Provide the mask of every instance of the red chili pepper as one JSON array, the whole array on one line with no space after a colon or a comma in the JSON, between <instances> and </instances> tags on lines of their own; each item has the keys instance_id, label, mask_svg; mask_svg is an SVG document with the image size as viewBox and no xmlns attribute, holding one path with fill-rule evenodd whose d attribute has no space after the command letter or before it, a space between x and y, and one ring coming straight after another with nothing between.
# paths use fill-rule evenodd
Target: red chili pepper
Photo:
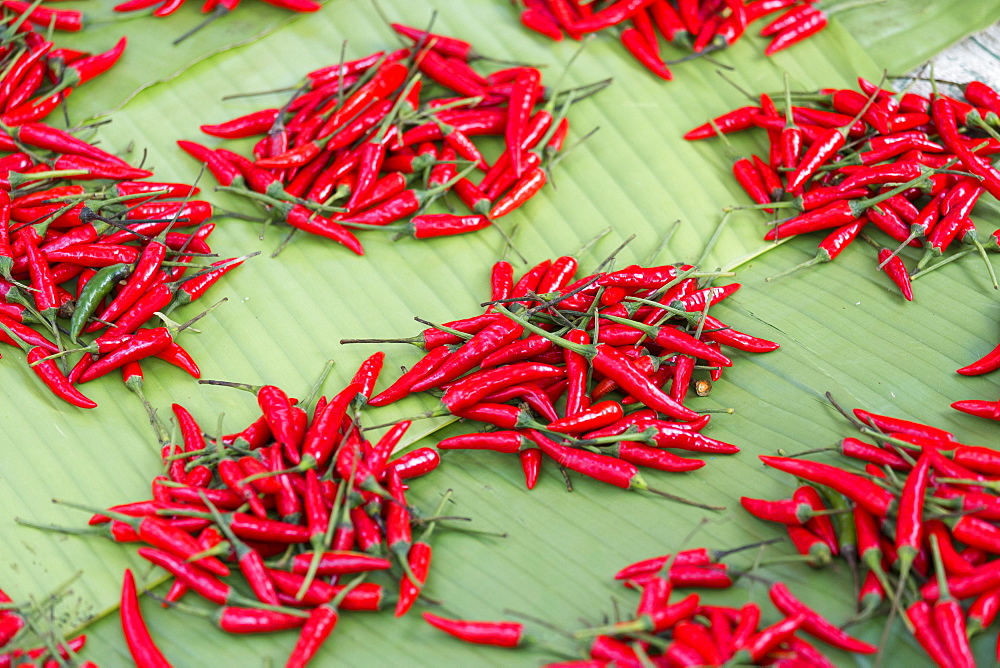
<instances>
[{"instance_id":1,"label":"red chili pepper","mask_svg":"<svg viewBox=\"0 0 1000 668\"><path fill-rule=\"evenodd\" d=\"M941 637L932 621L931 609L926 601L921 600L912 604L906 611L908 617L911 623L914 636L931 658L940 666L952 666L952 659Z\"/></svg>"},{"instance_id":2,"label":"red chili pepper","mask_svg":"<svg viewBox=\"0 0 1000 668\"><path fill-rule=\"evenodd\" d=\"M843 494L879 517L884 517L894 499L893 495L865 478L839 469L833 466L816 462L799 460L791 458L776 457L761 455L760 459L767 465L816 483L829 487Z\"/></svg>"},{"instance_id":3,"label":"red chili pepper","mask_svg":"<svg viewBox=\"0 0 1000 668\"><path fill-rule=\"evenodd\" d=\"M912 301L913 297L910 276L901 258L893 254L888 248L881 248L878 253L878 260L883 269L890 277L900 290L902 294L907 301Z\"/></svg>"},{"instance_id":4,"label":"red chili pepper","mask_svg":"<svg viewBox=\"0 0 1000 668\"><path fill-rule=\"evenodd\" d=\"M996 589L984 593L978 596L968 609L967 620L967 630L971 637L984 630L992 624L1000 610L1000 589Z\"/></svg>"},{"instance_id":5,"label":"red chili pepper","mask_svg":"<svg viewBox=\"0 0 1000 668\"><path fill-rule=\"evenodd\" d=\"M447 359L433 372L411 385L411 391L424 391L441 385L454 379L473 368L485 357L499 348L517 339L523 331L522 326L503 318L480 331Z\"/></svg>"},{"instance_id":6,"label":"red chili pepper","mask_svg":"<svg viewBox=\"0 0 1000 668\"><path fill-rule=\"evenodd\" d=\"M589 634L595 631L606 632L613 634L632 633L643 631L658 633L671 628L679 622L689 618L697 611L699 603L699 594L692 594L678 602L632 620L623 621L596 629L589 629Z\"/></svg>"},{"instance_id":7,"label":"red chili pepper","mask_svg":"<svg viewBox=\"0 0 1000 668\"><path fill-rule=\"evenodd\" d=\"M713 136L720 132L724 134L748 129L754 126L753 120L761 114L759 107L754 106L746 106L732 111L715 118L711 121L687 132L683 138L687 140L696 140Z\"/></svg>"},{"instance_id":8,"label":"red chili pepper","mask_svg":"<svg viewBox=\"0 0 1000 668\"><path fill-rule=\"evenodd\" d=\"M433 448L424 447L413 450L389 462L388 466L394 468L403 479L422 476L437 468L440 462L440 456Z\"/></svg>"},{"instance_id":9,"label":"red chili pepper","mask_svg":"<svg viewBox=\"0 0 1000 668\"><path fill-rule=\"evenodd\" d=\"M126 568L124 578L121 599L121 620L124 636L133 660L139 668L167 668L171 665L156 646L144 622L139 604L135 582L131 571Z\"/></svg>"},{"instance_id":10,"label":"red chili pepper","mask_svg":"<svg viewBox=\"0 0 1000 668\"><path fill-rule=\"evenodd\" d=\"M80 375L79 383L88 382L108 373L128 363L141 360L165 350L172 342L172 337L168 329L164 327L148 329L143 329L109 353L97 359Z\"/></svg>"},{"instance_id":11,"label":"red chili pepper","mask_svg":"<svg viewBox=\"0 0 1000 668\"><path fill-rule=\"evenodd\" d=\"M426 612L423 615L424 620L431 625L463 641L476 644L493 645L503 647L518 647L524 639L524 630L522 624L513 622L491 622L448 619Z\"/></svg>"},{"instance_id":12,"label":"red chili pepper","mask_svg":"<svg viewBox=\"0 0 1000 668\"><path fill-rule=\"evenodd\" d=\"M963 400L952 403L951 406L957 410L975 416L995 420L1000 420L1000 401L972 400Z\"/></svg>"},{"instance_id":13,"label":"red chili pepper","mask_svg":"<svg viewBox=\"0 0 1000 668\"><path fill-rule=\"evenodd\" d=\"M783 614L789 617L800 614L805 615L801 625L804 630L827 643L850 652L865 654L871 654L877 652L877 647L853 638L806 606L794 596L783 583L775 583L768 592L772 601L777 609Z\"/></svg>"},{"instance_id":14,"label":"red chili pepper","mask_svg":"<svg viewBox=\"0 0 1000 668\"><path fill-rule=\"evenodd\" d=\"M932 535L936 538L944 566L950 576L959 575L971 575L975 573L975 567L966 560L956 549L952 541L951 534L944 523L938 520L931 520L924 524L928 536Z\"/></svg>"},{"instance_id":15,"label":"red chili pepper","mask_svg":"<svg viewBox=\"0 0 1000 668\"><path fill-rule=\"evenodd\" d=\"M219 605L224 605L229 601L241 598L232 591L231 587L205 571L168 552L149 548L139 548L138 554L152 563L165 569L185 584L193 591L210 601Z\"/></svg>"},{"instance_id":16,"label":"red chili pepper","mask_svg":"<svg viewBox=\"0 0 1000 668\"><path fill-rule=\"evenodd\" d=\"M511 188L508 192L495 203L489 214L489 218L494 219L507 215L522 205L542 188L547 181L547 175L544 169L536 167L525 173Z\"/></svg>"},{"instance_id":17,"label":"red chili pepper","mask_svg":"<svg viewBox=\"0 0 1000 668\"><path fill-rule=\"evenodd\" d=\"M945 443L954 443L956 440L953 434L944 430L919 423L872 413L861 409L854 409L855 416L864 423L886 432L898 432L924 438L933 441ZM944 449L952 449L950 446Z\"/></svg>"},{"instance_id":18,"label":"red chili pepper","mask_svg":"<svg viewBox=\"0 0 1000 668\"><path fill-rule=\"evenodd\" d=\"M73 405L83 408L96 408L97 403L85 396L72 385L63 374L54 360L42 360L47 356L51 354L50 350L37 346L29 348L27 355L27 361L30 367L56 396Z\"/></svg>"},{"instance_id":19,"label":"red chili pepper","mask_svg":"<svg viewBox=\"0 0 1000 668\"><path fill-rule=\"evenodd\" d=\"M4 0L3 6L20 15L26 15L28 21L42 27L51 27L56 30L65 31L80 31L83 26L83 18L81 12L73 10L54 10L46 7L34 6L30 3L19 0Z\"/></svg>"},{"instance_id":20,"label":"red chili pepper","mask_svg":"<svg viewBox=\"0 0 1000 668\"><path fill-rule=\"evenodd\" d=\"M797 21L791 25L777 32L765 50L765 55L770 56L777 52L789 47L818 32L825 28L828 22L826 15L820 10L813 9L807 13L798 17ZM808 4L804 6L811 8Z\"/></svg>"},{"instance_id":21,"label":"red chili pepper","mask_svg":"<svg viewBox=\"0 0 1000 668\"><path fill-rule=\"evenodd\" d=\"M558 367L528 362L523 362L477 372L451 385L442 397L441 402L448 411L453 414L482 401L493 393L506 387L532 381L560 377L564 374L564 370Z\"/></svg>"},{"instance_id":22,"label":"red chili pepper","mask_svg":"<svg viewBox=\"0 0 1000 668\"><path fill-rule=\"evenodd\" d=\"M655 42L649 42L640 31L633 27L627 27L620 34L620 40L627 50L645 67L656 76L670 82L673 78L672 73L656 52L655 47Z\"/></svg>"}]
</instances>

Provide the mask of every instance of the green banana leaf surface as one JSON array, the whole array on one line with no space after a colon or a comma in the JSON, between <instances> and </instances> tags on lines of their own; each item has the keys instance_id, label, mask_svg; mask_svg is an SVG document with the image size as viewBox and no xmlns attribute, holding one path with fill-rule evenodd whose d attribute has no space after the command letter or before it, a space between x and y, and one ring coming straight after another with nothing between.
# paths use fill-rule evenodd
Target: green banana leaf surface
<instances>
[{"instance_id":1,"label":"green banana leaf surface","mask_svg":"<svg viewBox=\"0 0 1000 668\"><path fill-rule=\"evenodd\" d=\"M455 524L504 537L438 528L426 594L440 605L425 608L465 619L501 619L507 610L533 615L567 631L598 623L634 606L638 596L613 582L612 573L632 561L695 545L723 549L781 535L741 510L738 497L783 498L794 488L791 477L764 469L756 455L831 447L853 430L823 397L829 391L843 405L923 421L954 431L961 442L993 445L996 426L953 412L952 400L996 397L997 380L953 373L997 345L1000 304L979 259L973 254L914 283L915 302L906 304L875 264L872 248L851 248L835 261L768 282L764 279L813 256L818 237L773 246L762 241L766 219L760 212L738 211L730 217L702 267L734 269L743 288L711 312L732 326L782 343L780 350L764 355L735 354L734 363L707 397L690 400L695 411L734 409L714 416L705 433L743 448L690 474L643 474L651 486L727 510L708 511L574 477L571 493L556 468L546 467L535 491L526 491L516 459L494 453L447 453L439 471L413 482L411 498L429 511L448 488L454 492L448 513L472 520ZM545 82L567 88L611 78L608 89L573 106L570 143L599 127L555 168L551 186L499 223L529 264L510 253L518 272L543 259L574 253L607 228L611 231L578 256L587 273L629 237L615 263L695 261L721 222L723 206L748 203L729 172L735 156L767 150L763 134L734 135L731 150L718 140L687 143L683 132L748 101L739 90L779 94L786 71L796 91L851 85L858 75L873 79L917 65L960 37L1000 18L1000 8L969 2L892 2L844 13L819 35L769 59L762 55L764 40L751 36L709 60L678 64L671 84L654 79L607 34L586 42L551 42L522 28L511 4L494 0L379 1L389 19L422 27L437 9L435 31L472 41L481 54L545 66ZM262 251L217 284L208 301L227 298L184 342L208 378L278 386L303 397L329 359L336 362L325 388L337 392L375 346L339 346L340 338L409 336L423 329L414 316L438 323L475 314L488 296L489 267L509 250L497 230L425 242L363 232L364 258L317 237L297 237L274 259L285 232L220 216L212 248L229 257ZM99 409L75 411L48 395L12 348L4 351L0 389L0 562L9 567L2 586L17 600L42 595L80 572L58 612L68 627L88 623L85 657L107 667L130 664L114 608L126 566L148 585L158 578L129 547L101 539L42 532L14 524L14 517L79 528L87 514L51 504L53 497L100 507L149 497L149 480L161 470L159 451L141 405L113 379L87 386ZM140 17L79 34L91 50L104 50L123 32L131 45L119 67L69 98L74 122L118 108L98 135L108 150L132 149L163 180L194 181L200 167L175 145L177 138L222 145L197 128L282 102L287 93L223 99L246 93L296 87L307 70L338 62L344 41L348 59L395 47L394 36L368 0L331 0L315 15L294 16L250 0L179 47L169 42L199 21L195 2L168 19ZM418 610L395 620L391 612L346 614L317 660L317 665L536 665L559 656L541 645L514 652L463 644L424 625ZM147 622L162 650L176 666L281 664L295 643L295 632L232 638L199 619L142 600ZM166 419L172 402L185 405L208 430L237 430L260 414L250 393L198 384L174 367L149 365L145 394ZM800 564L765 567L759 577L782 579L804 601L840 623L853 614L851 574L838 562L819 572ZM704 593L707 602L738 605L749 599L763 604L766 624L776 620L764 583L746 578L730 590ZM928 660L897 619L885 647L894 665L926 665ZM417 398L365 413L369 425L428 411L433 402ZM439 419L416 421L406 442L426 443L462 429ZM418 349L400 343L386 349L386 383L419 358ZM230 194L214 192L210 175L200 184L218 208L254 215L255 208ZM973 215L984 234L996 226L998 205L986 202ZM554 631L539 629L539 640L573 656L574 645ZM878 644L882 623L854 626L857 636ZM973 641L979 657L991 656L994 640L989 632ZM765 560L795 553L781 543L763 552ZM872 663L829 650L837 665ZM735 568L750 568L758 553L730 560ZM199 311L191 305L176 316L182 321Z\"/></svg>"}]
</instances>

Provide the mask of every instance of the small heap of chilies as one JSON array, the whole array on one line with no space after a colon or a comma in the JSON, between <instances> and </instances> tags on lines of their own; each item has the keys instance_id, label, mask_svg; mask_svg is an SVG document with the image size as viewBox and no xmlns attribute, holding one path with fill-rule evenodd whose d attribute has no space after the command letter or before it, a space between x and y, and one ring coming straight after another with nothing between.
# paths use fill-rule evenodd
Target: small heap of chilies
<instances>
[{"instance_id":1,"label":"small heap of chilies","mask_svg":"<svg viewBox=\"0 0 1000 668\"><path fill-rule=\"evenodd\" d=\"M454 415L490 430L441 440L439 449L483 449L519 455L528 489L535 486L544 455L570 470L622 488L648 490L637 466L672 472L692 471L705 465L703 460L680 456L668 450L714 455L737 453L739 447L700 434L710 419L686 406L693 385L703 396L732 362L720 346L753 353L775 350L778 344L739 332L706 313L708 308L735 293L738 283L709 288L698 281L716 275L699 273L692 265L637 266L575 278L579 262L569 255L531 267L515 282L511 265L503 260L493 266L491 301L483 314L428 329L413 339L403 339L426 350L426 355L390 386L369 400L371 406L385 406L415 392L440 392L440 407L432 415ZM376 340L345 340L351 343L380 342Z\"/></svg>"},{"instance_id":2,"label":"small heap of chilies","mask_svg":"<svg viewBox=\"0 0 1000 668\"><path fill-rule=\"evenodd\" d=\"M770 625L761 628L762 612L757 603L749 602L739 608L705 604L697 593L671 601L675 589L701 588L724 589L732 586L733 580L719 561L721 553L703 548L694 548L637 562L622 569L615 577L628 587L642 591L633 615L626 619L602 626L582 629L572 634L579 649L588 659L545 664L549 668L661 665L675 666L769 665L833 667L833 663L798 633L808 634L839 649L854 653L871 654L877 651L876 647L852 637L803 603L782 582L774 583L769 590L771 601L783 617ZM424 612L424 619L431 625L465 642L511 648L544 645L524 623L505 621L479 621L451 619Z\"/></svg>"},{"instance_id":3,"label":"small heap of chilies","mask_svg":"<svg viewBox=\"0 0 1000 668\"><path fill-rule=\"evenodd\" d=\"M97 406L75 387L122 368L126 379L142 377L141 363L154 356L197 377L201 374L195 361L174 339L182 328L173 323L142 328L158 317L201 297L222 275L239 264L241 259L211 261L215 256L205 240L215 227L207 221L213 210L208 202L189 199L198 189L184 184L143 181L153 174L68 133L39 123L26 123L0 135L0 255L0 342L25 349L30 368L58 398L85 409ZM67 354L83 353L74 366L66 366Z\"/></svg>"},{"instance_id":4,"label":"small heap of chilies","mask_svg":"<svg viewBox=\"0 0 1000 668\"><path fill-rule=\"evenodd\" d=\"M870 441L845 437L836 449L857 465L824 463L789 457L760 456L766 465L799 477L822 491L827 503L816 504L798 489L791 499L772 501L743 498L743 507L759 518L784 524L794 545L813 567L822 568L838 555L847 560L853 570L859 561L865 568L857 591L859 619L869 619L893 606L922 647L940 667L975 667L968 638L986 630L994 621L1000 608L1000 499L994 479L1000 471L1000 452L991 448L961 444L951 432L920 423L855 409L851 421ZM827 507L841 512L825 516Z\"/></svg>"},{"instance_id":5,"label":"small heap of chilies","mask_svg":"<svg viewBox=\"0 0 1000 668\"><path fill-rule=\"evenodd\" d=\"M3 36L0 42L0 64L3 74L0 84L0 122L5 126L13 126L41 120L57 108L73 90L107 71L119 60L127 44L124 37L109 51L95 55L69 48L55 48L55 44L45 36L49 27L62 31L79 31L82 27L82 14L73 10L57 10L40 6L28 11L34 3L6 0L0 6L0 23L3 27Z\"/></svg>"},{"instance_id":6,"label":"small heap of chilies","mask_svg":"<svg viewBox=\"0 0 1000 668\"><path fill-rule=\"evenodd\" d=\"M45 643L39 647L26 648L18 646L23 641L29 630L36 633L48 622L48 617L52 612L47 602L17 605L10 596L0 589L0 668L7 668L13 666L43 666L47 668L54 668L65 665L73 665L82 668L97 668L96 664L90 661L74 662L80 658L76 655L86 645L86 635L81 635L67 640L62 638L58 633L46 634L41 638ZM61 660L55 657L56 652L60 655Z\"/></svg>"},{"instance_id":7,"label":"small heap of chilies","mask_svg":"<svg viewBox=\"0 0 1000 668\"><path fill-rule=\"evenodd\" d=\"M699 53L709 53L729 47L742 37L750 24L780 10L782 14L763 27L760 35L772 38L764 53L769 56L794 45L826 27L829 16L837 11L837 6L829 2L818 3L812 0L642 0L525 0L519 19L529 29L557 41L563 40L564 33L577 40L588 34L619 27L618 35L623 45L637 61L658 77L670 81L672 73L662 55L660 37L673 46Z\"/></svg>"},{"instance_id":8,"label":"small heap of chilies","mask_svg":"<svg viewBox=\"0 0 1000 668\"><path fill-rule=\"evenodd\" d=\"M286 665L304 666L334 628L339 610L380 611L387 600L387 586L374 582L344 581L344 576L390 573L396 584L395 616L403 616L419 598L428 576L432 555L430 538L450 491L432 514L421 514L406 501L407 481L434 470L441 459L433 448L421 447L395 458L391 455L411 423L401 421L372 444L363 434L354 414L370 397L385 355L377 353L363 363L350 383L332 398L295 400L276 386L251 387L263 415L243 430L214 439L206 435L193 416L179 404L172 405L180 440L173 443L159 425L165 473L153 479L151 499L118 505L95 514L89 522L115 541L145 543L138 556L166 570L175 580L164 601L184 611L196 612L177 601L190 592L221 607L210 617L219 628L230 633L270 632L302 627L300 639ZM127 573L123 593L122 619L128 644L136 657L155 651L137 608L134 579ZM62 501L67 506L90 510L85 506ZM236 569L241 577L228 577Z\"/></svg>"},{"instance_id":9,"label":"small heap of chilies","mask_svg":"<svg viewBox=\"0 0 1000 668\"><path fill-rule=\"evenodd\" d=\"M351 230L375 230L422 239L477 231L521 206L542 188L569 131L568 106L587 92L555 93L544 88L539 69L525 66L513 67L482 76L469 63L481 58L467 42L394 24L393 28L415 46L388 53L383 52L309 72L304 85L280 108L265 109L218 124L200 126L204 132L227 140L261 136L253 148L253 159L224 148L213 149L187 140L178 142L183 149L204 163L225 190L257 201L267 208L270 221L329 238L362 256L364 248ZM505 148L491 166L472 138L489 136L502 137ZM452 192L468 213L425 213L427 205ZM603 87L603 83L589 87L591 92Z\"/></svg>"},{"instance_id":10,"label":"small heap of chilies","mask_svg":"<svg viewBox=\"0 0 1000 668\"><path fill-rule=\"evenodd\" d=\"M794 106L788 94L784 111L779 111L768 94L761 94L761 104L738 108L688 132L684 138L694 140L754 128L766 130L770 149L766 160L758 156L740 159L733 166L734 176L750 197L767 211L790 210L794 215L779 221L763 237L770 241L818 231L830 231L819 245L817 256L802 266L833 260L869 226L883 232L898 248L891 250L868 238L878 249L878 262L908 300L912 300L911 275L897 254L906 245L926 248L917 269L945 253L955 241L979 248L1000 249L997 231L987 238L985 247L969 215L982 193L1000 197L1000 173L989 160L1000 148L994 127L1000 126L1000 94L979 81L966 85L964 101L941 94L929 97L913 93L894 93L859 77L859 89L829 89L818 92L821 101L813 106Z\"/></svg>"},{"instance_id":11,"label":"small heap of chilies","mask_svg":"<svg viewBox=\"0 0 1000 668\"><path fill-rule=\"evenodd\" d=\"M133 12L156 7L152 15L158 17L167 16L174 13L185 4L188 0L127 0L113 7L115 12ZM280 8L298 12L316 12L323 6L314 0L262 0L266 3ZM201 13L227 13L236 9L242 0L206 0L201 7Z\"/></svg>"}]
</instances>

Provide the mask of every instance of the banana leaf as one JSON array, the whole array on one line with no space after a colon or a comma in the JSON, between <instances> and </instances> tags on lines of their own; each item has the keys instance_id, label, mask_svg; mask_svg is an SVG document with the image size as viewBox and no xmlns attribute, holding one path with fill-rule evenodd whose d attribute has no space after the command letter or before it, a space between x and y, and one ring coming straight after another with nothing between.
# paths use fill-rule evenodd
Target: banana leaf
<instances>
[{"instance_id":1,"label":"banana leaf","mask_svg":"<svg viewBox=\"0 0 1000 668\"><path fill-rule=\"evenodd\" d=\"M448 453L439 472L413 483L412 499L429 510L449 487L455 493L448 513L470 518L434 532L435 563L425 593L438 604L419 608L465 618L500 619L508 610L539 617L564 631L597 624L633 606L638 596L615 585L610 576L628 562L695 545L723 549L781 535L739 509L739 495L781 499L795 484L788 476L764 469L755 456L833 447L852 430L823 397L828 391L844 405L920 420L954 431L962 442L993 444L994 427L950 410L951 400L997 396L995 378L962 378L953 372L996 345L1000 307L974 255L917 281L915 303L905 303L875 266L871 248L852 248L836 261L767 283L764 279L812 256L816 238L773 246L762 241L765 219L759 212L734 212L703 266L737 269L743 289L712 312L732 326L781 342L781 349L765 355L739 355L708 397L691 399L695 410L734 410L714 417L706 433L744 448L738 456L712 457L702 470L686 475L647 474L649 485L727 509L713 513L573 476L570 493L557 469L547 466L536 490L525 491L516 460L496 454ZM616 263L694 261L718 227L723 206L747 203L728 172L734 157L764 150L762 136L734 136L731 150L718 141L683 142L681 133L747 100L719 75L719 70L749 93L780 92L785 71L797 90L849 85L858 74L877 81L882 70L920 62L934 53L885 24L885 42L915 55L893 63L881 48L871 57L843 22L770 60L762 57L763 39L749 38L709 60L684 62L669 85L652 78L608 35L589 41L568 70L579 43L548 41L522 29L510 4L485 0L421 3L382 0L381 9L394 20L425 26L433 6L439 11L434 30L475 42L477 50L492 57L545 65L545 82L565 88L613 77L608 90L573 106L571 142L600 127L555 168L552 186L499 223L529 263L574 252L608 227L613 231L578 257L585 272L632 235ZM490 264L509 251L497 230L425 243L362 232L367 256L360 258L319 238L295 238L274 260L270 256L286 236L279 230L221 217L212 247L228 256L263 251L220 282L208 299L228 298L183 343L201 363L204 377L278 386L303 396L329 358L337 363L325 388L336 392L374 347L338 345L340 338L409 336L422 328L412 317L438 322L474 314L487 296ZM40 386L13 349L3 363L0 505L4 510L0 561L10 567L2 586L18 600L41 595L80 571L58 613L68 627L108 613L89 625L86 657L104 665L127 665L129 657L113 610L125 566L150 585L158 579L129 548L94 538L48 534L13 524L14 517L80 528L87 515L51 504L53 497L102 507L147 497L151 478L160 472L159 453L141 405L111 378L84 388L101 406L90 412L68 410ZM205 50L157 51L176 24L145 17L121 25L133 42L134 64L152 63L146 72L123 72L71 97L74 120L125 104L99 132L104 146L122 150L131 143L162 180L194 180L199 167L173 144L179 137L217 145L197 128L282 101L282 94L224 100L229 95L295 86L306 70L337 62L345 39L348 58L395 46L393 35L367 1L331 0L320 13L277 24L262 20L238 35L207 37L241 15L272 10L250 0L203 32ZM535 665L561 656L540 645L514 652L462 644L427 627L415 613L397 620L388 612L348 614L317 660L360 665ZM294 632L233 639L205 622L143 601L152 635L174 665L282 662L295 642ZM209 432L237 430L256 417L254 397L236 390L199 385L172 367L149 365L145 393L166 419L172 402L187 406ZM840 561L822 572L800 565L764 567L757 576L786 581L797 596L839 623L853 614L851 575ZM737 606L749 598L763 604L766 622L775 621L762 581L744 578L732 590L705 593L704 600ZM926 666L929 662L897 619L885 647L894 662ZM415 398L365 415L368 425L425 412L433 402ZM944 46L983 22L950 15L930 21ZM428 443L462 428L425 420L416 422L407 442ZM211 192L210 177L200 183L218 207L253 215L256 209L231 195ZM388 347L386 376L419 358L415 347ZM541 643L572 654L575 646L557 632L539 628ZM875 622L853 627L858 636L878 644L883 624ZM981 206L975 216L987 233L997 207ZM909 29L927 26L925 14L907 11ZM994 641L980 636L974 646L984 662ZM764 560L794 553L787 544L763 552ZM734 568L749 569L758 554L731 558ZM830 651L838 665L872 663ZM508 534L506 538L460 532L465 527ZM195 316L199 307L189 305L177 318ZM883 24L872 21L864 27L873 36ZM179 71L167 84L146 86Z\"/></svg>"}]
</instances>

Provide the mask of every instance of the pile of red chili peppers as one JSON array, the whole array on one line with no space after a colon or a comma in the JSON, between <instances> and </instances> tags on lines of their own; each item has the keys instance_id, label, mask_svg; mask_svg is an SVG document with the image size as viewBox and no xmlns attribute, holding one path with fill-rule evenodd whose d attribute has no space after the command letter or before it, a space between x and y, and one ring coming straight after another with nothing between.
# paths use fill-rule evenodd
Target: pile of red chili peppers
<instances>
[{"instance_id":1,"label":"pile of red chili peppers","mask_svg":"<svg viewBox=\"0 0 1000 668\"><path fill-rule=\"evenodd\" d=\"M241 258L217 261L206 240L215 225L206 222L213 212L210 203L191 199L198 189L188 185L137 180L153 176L150 171L130 166L126 161L64 131L37 123L27 123L0 134L0 180L0 342L24 349L31 370L58 398L87 409L97 405L75 387L121 368L127 382L141 382L142 370L138 364L154 356L199 377L198 365L174 339L184 327L165 319L166 326L142 327L158 316L200 298L222 275L242 262ZM83 353L74 367L66 366L66 354ZM190 234L177 230L194 227Z\"/></svg>"},{"instance_id":2,"label":"pile of red chili peppers","mask_svg":"<svg viewBox=\"0 0 1000 668\"><path fill-rule=\"evenodd\" d=\"M40 630L47 621L52 612L50 603L58 599L54 596L40 603L36 602L18 604L2 590L0 590L0 668L15 666L22 668L38 666L45 668L56 668L79 658L76 654L83 649L87 639L83 634L67 640L62 638L58 633L47 633ZM29 629L44 639L44 644L38 647L26 648L17 646ZM96 668L96 664L89 660L71 664L84 668Z\"/></svg>"},{"instance_id":3,"label":"pile of red chili peppers","mask_svg":"<svg viewBox=\"0 0 1000 668\"><path fill-rule=\"evenodd\" d=\"M385 356L379 352L363 363L350 384L331 398L295 400L275 386L244 387L254 392L263 415L243 430L214 439L207 436L191 414L179 404L172 405L180 440L173 442L151 412L159 434L166 473L153 479L151 499L114 506L93 516L89 522L114 541L146 543L137 553L175 578L165 603L194 612L178 602L188 591L221 607L210 618L229 633L251 633L303 628L287 666L302 666L309 660L336 625L339 610L379 611L390 597L384 584L344 580L344 576L384 572L396 580L395 616L404 616L419 598L426 583L432 559L431 536L451 491L431 515L421 514L406 501L407 481L434 470L441 459L433 448L421 447L395 458L391 456L411 423L401 421L373 443L364 438L356 414L370 397ZM122 602L122 621L126 639L136 659L156 651L138 611L134 582L127 572ZM241 579L229 578L233 565Z\"/></svg>"},{"instance_id":4,"label":"pile of red chili peppers","mask_svg":"<svg viewBox=\"0 0 1000 668\"><path fill-rule=\"evenodd\" d=\"M181 141L181 147L205 164L226 191L257 200L269 211L268 222L286 223L291 228L330 238L362 256L364 250L352 230L382 230L421 239L478 231L520 207L542 188L570 129L566 111L572 102L603 87L608 82L558 94L545 89L539 69L520 65L481 76L469 63L484 59L466 42L393 23L392 27L412 46L389 53L382 52L308 73L305 84L280 108L265 109L218 124L201 126L202 131L225 140L260 136L251 159L230 150ZM503 137L503 153L490 165L472 138L480 136ZM468 213L426 213L427 205L453 192Z\"/></svg>"},{"instance_id":5,"label":"pile of red chili peppers","mask_svg":"<svg viewBox=\"0 0 1000 668\"><path fill-rule=\"evenodd\" d=\"M808 634L832 646L849 652L871 654L878 648L852 637L803 603L782 582L774 583L769 590L771 601L783 618L761 629L762 612L758 604L750 602L739 608L704 604L697 592L671 602L674 589L702 588L723 589L732 586L733 580L720 560L726 553L695 547L637 562L620 570L615 577L630 588L642 591L633 615L623 620L577 631L572 636L586 659L546 664L547 668L576 667L600 668L611 666L632 668L646 665L685 666L758 665L832 667L833 663L798 633ZM529 646L546 647L543 636L534 636L520 622L449 619L425 612L424 619L433 626L465 642L511 648Z\"/></svg>"},{"instance_id":6,"label":"pile of red chili peppers","mask_svg":"<svg viewBox=\"0 0 1000 668\"><path fill-rule=\"evenodd\" d=\"M1000 469L1000 454L995 449L959 443L952 433L932 426L855 409L851 421L871 442L852 437L843 439L836 450L857 462L858 469L789 457L760 456L766 465L791 474L816 487L799 487L791 499L768 501L743 497L743 507L759 518L784 524L794 545L813 567L824 567L835 555L843 557L855 573L858 562L865 568L858 578L858 620L884 613L888 606L903 615L904 622L931 658L941 667L975 666L967 639L991 626L1000 608L1000 500L995 481Z\"/></svg>"},{"instance_id":7,"label":"pile of red chili peppers","mask_svg":"<svg viewBox=\"0 0 1000 668\"><path fill-rule=\"evenodd\" d=\"M115 12L127 12L138 11L156 7L152 15L158 17L167 16L172 14L183 6L188 0L128 0L113 7ZM298 12L315 12L323 6L314 0L262 0L266 3L280 8ZM220 13L227 13L237 8L242 0L206 0L201 9L203 13L215 12Z\"/></svg>"},{"instance_id":8,"label":"pile of red chili peppers","mask_svg":"<svg viewBox=\"0 0 1000 668\"><path fill-rule=\"evenodd\" d=\"M125 49L126 41L124 37L109 51L95 55L68 48L55 48L55 43L42 34L50 25L56 30L72 31L81 30L82 24L80 12L36 7L31 12L27 11L33 3L4 0L0 6L0 22L3 26L3 38L0 42L0 64L3 68L3 76L0 80L0 122L5 126L14 126L37 121L47 116L59 106L73 90L107 71L118 61Z\"/></svg>"},{"instance_id":9,"label":"pile of red chili peppers","mask_svg":"<svg viewBox=\"0 0 1000 668\"><path fill-rule=\"evenodd\" d=\"M636 60L656 76L669 81L673 75L668 66L689 60L665 61L661 53L661 37L669 44L698 54L718 51L733 44L743 36L750 24L783 9L782 14L765 25L760 34L772 38L764 53L768 56L794 45L826 27L829 16L842 8L835 3L812 0L604 0L524 0L520 18L524 26L556 41L563 40L564 33L577 40L586 35L609 29L615 30L622 44Z\"/></svg>"},{"instance_id":10,"label":"pile of red chili peppers","mask_svg":"<svg viewBox=\"0 0 1000 668\"><path fill-rule=\"evenodd\" d=\"M489 431L452 437L439 442L439 449L490 450L518 455L528 489L535 486L545 454L565 469L626 489L649 490L637 467L673 472L693 471L705 465L703 460L676 455L671 450L711 455L735 454L739 447L700 434L711 418L684 405L693 389L703 397L732 361L720 348L724 345L746 353L776 350L778 344L734 330L707 313L709 307L727 298L741 286L736 283L711 288L698 280L716 278L689 265L630 266L618 271L600 272L577 279L578 260L569 255L535 265L515 282L511 265L503 260L493 266L491 299L484 314L428 328L412 339L393 340L412 343L428 352L411 369L368 402L372 406L384 406L415 392L440 392L440 407L432 415L452 415L488 426ZM354 344L379 340L345 340Z\"/></svg>"},{"instance_id":11,"label":"pile of red chili peppers","mask_svg":"<svg viewBox=\"0 0 1000 668\"><path fill-rule=\"evenodd\" d=\"M990 163L990 157L1000 151L1000 94L980 81L965 86L965 101L939 93L929 97L911 93L894 93L859 77L859 89L827 89L805 97L818 102L811 106L796 106L787 90L784 110L780 112L768 94L761 94L761 104L738 108L688 132L684 138L694 140L757 127L766 130L770 147L766 159L755 155L735 161L732 172L747 194L765 211L789 211L794 214L776 222L763 238L775 240L823 230L827 235L819 244L817 255L801 267L832 260L861 235L878 248L878 267L886 272L907 300L912 300L911 279L939 265L925 265L943 254L957 241L981 253L996 287L996 280L984 249L1000 250L1000 229L982 241L970 214L982 193L1000 197L1000 172ZM924 253L912 274L898 254L905 246L924 247ZM865 227L877 229L888 238L887 247L864 234Z\"/></svg>"}]
</instances>

